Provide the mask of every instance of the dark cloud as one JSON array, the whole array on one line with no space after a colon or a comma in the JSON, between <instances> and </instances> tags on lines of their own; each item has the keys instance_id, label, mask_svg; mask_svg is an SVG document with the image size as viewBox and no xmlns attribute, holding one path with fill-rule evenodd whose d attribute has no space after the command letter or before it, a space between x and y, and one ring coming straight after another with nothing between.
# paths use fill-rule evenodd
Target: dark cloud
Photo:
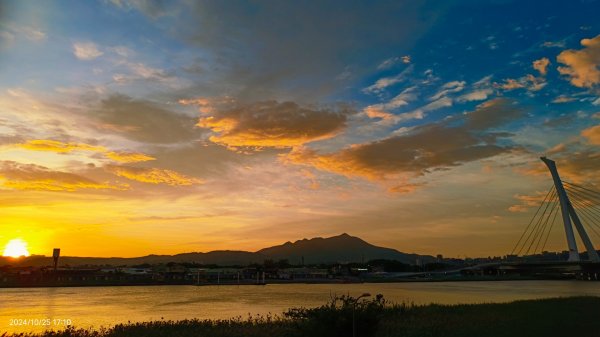
<instances>
[{"instance_id":1,"label":"dark cloud","mask_svg":"<svg viewBox=\"0 0 600 337\"><path fill-rule=\"evenodd\" d=\"M94 116L101 122L95 126L103 132L114 133L118 134L135 141L151 143L171 143L186 142L200 137L201 131L195 127L196 119L192 117L170 111L152 102L121 95L113 95L100 102L99 108L94 111Z\"/></svg>"},{"instance_id":2,"label":"dark cloud","mask_svg":"<svg viewBox=\"0 0 600 337\"><path fill-rule=\"evenodd\" d=\"M290 2L286 1L269 0L265 1L199 1L183 3L174 3L170 7L180 7L181 14L170 22L169 32L189 45L198 47L206 57L206 72L195 84L193 90L202 90L203 94L212 95L227 92L243 100L284 99L311 101L346 86L348 82L373 69L382 61L405 51L423 34L450 5L450 1L430 6L429 1L382 1L374 5L368 2L352 1ZM138 6L143 13L147 12L146 6Z\"/></svg>"},{"instance_id":3,"label":"dark cloud","mask_svg":"<svg viewBox=\"0 0 600 337\"><path fill-rule=\"evenodd\" d=\"M348 115L354 111L344 106L333 109L319 109L300 106L293 102L264 101L246 105L239 105L235 107L219 111L205 113L198 123L200 127L207 128L213 131L214 135L209 138L212 142L232 147L268 147L281 148L297 146L313 141L330 138L336 135L345 128Z\"/></svg>"},{"instance_id":4,"label":"dark cloud","mask_svg":"<svg viewBox=\"0 0 600 337\"><path fill-rule=\"evenodd\" d=\"M388 176L396 174L420 175L435 170L445 169L465 163L494 156L514 150L514 146L500 145L496 139L510 134L494 132L491 130L523 115L523 110L502 99L496 99L479 105L476 110L456 118L442 122L430 124L418 127L409 133L365 144L352 145L336 153L322 155L313 150L306 148L297 149L284 158L291 162L312 165L320 169L334 172L349 176L361 176L373 179L384 179Z\"/></svg>"}]
</instances>

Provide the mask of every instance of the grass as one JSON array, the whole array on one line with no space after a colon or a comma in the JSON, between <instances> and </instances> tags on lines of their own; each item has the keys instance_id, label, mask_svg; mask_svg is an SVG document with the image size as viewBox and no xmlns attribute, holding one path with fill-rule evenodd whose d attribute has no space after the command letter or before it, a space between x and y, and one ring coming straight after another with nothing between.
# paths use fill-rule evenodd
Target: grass
<instances>
[{"instance_id":1,"label":"grass","mask_svg":"<svg viewBox=\"0 0 600 337\"><path fill-rule=\"evenodd\" d=\"M421 306L387 303L381 295L371 300L363 300L356 303L356 335L362 337L432 337L436 336L453 337L513 337L528 336L558 337L565 336L592 337L600 336L600 297L576 297L521 301L497 304L451 305L431 305ZM240 317L227 320L200 320L164 321L122 324L104 330L90 330L71 328L60 331L51 331L39 334L1 334L2 337L177 337L305 337L343 337L352 336L352 313L356 299L343 295L320 307L292 309L280 316L257 316L244 319Z\"/></svg>"}]
</instances>

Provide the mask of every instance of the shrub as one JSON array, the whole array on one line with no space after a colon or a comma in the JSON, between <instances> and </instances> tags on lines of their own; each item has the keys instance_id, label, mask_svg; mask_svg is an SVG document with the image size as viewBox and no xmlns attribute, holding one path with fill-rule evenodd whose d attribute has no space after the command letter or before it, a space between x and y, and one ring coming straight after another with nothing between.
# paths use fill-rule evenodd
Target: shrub
<instances>
[{"instance_id":1,"label":"shrub","mask_svg":"<svg viewBox=\"0 0 600 337\"><path fill-rule=\"evenodd\" d=\"M379 294L374 298L369 300L364 298L362 300L346 295L338 296L333 298L326 304L322 306L314 308L296 308L286 311L283 315L297 324L298 329L302 336L306 336L319 337L323 336L332 337L344 337L353 336L353 328L356 328L356 336L365 337L374 336L379 322L383 314L386 304L383 295Z\"/></svg>"}]
</instances>

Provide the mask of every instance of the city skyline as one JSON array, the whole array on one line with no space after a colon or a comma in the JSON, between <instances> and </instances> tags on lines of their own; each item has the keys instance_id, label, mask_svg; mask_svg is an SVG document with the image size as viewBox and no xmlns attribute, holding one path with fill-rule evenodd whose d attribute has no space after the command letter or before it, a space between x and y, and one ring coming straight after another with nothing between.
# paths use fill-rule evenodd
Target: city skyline
<instances>
[{"instance_id":1,"label":"city skyline","mask_svg":"<svg viewBox=\"0 0 600 337\"><path fill-rule=\"evenodd\" d=\"M26 242L28 253L48 255L57 246L69 256L136 256L230 249L253 251L288 241L349 233L376 245L405 252L453 257L507 255L511 250L553 182L539 156L555 159L564 180L597 188L600 163L600 27L594 14L600 10L599 2L474 1L324 2L212 2L115 0L92 2L3 2L0 7L0 130L0 194L1 202L0 248L17 238ZM547 250L565 251L564 233L556 227ZM592 242L600 244L600 238L590 233Z\"/></svg>"}]
</instances>

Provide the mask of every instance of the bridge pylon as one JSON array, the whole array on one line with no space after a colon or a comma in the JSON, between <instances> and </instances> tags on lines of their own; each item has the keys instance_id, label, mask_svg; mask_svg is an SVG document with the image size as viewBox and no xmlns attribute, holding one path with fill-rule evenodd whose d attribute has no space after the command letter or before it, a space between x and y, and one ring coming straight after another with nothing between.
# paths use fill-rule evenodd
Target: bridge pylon
<instances>
[{"instance_id":1,"label":"bridge pylon","mask_svg":"<svg viewBox=\"0 0 600 337\"><path fill-rule=\"evenodd\" d=\"M572 225L573 222L580 237L585 246L590 260L594 262L600 262L600 257L596 251L575 210L571 203L560 178L555 162L545 157L540 158L546 165L551 173L559 200L569 252L569 256L568 261L572 261L577 262L581 260L578 252L577 245Z\"/></svg>"}]
</instances>

